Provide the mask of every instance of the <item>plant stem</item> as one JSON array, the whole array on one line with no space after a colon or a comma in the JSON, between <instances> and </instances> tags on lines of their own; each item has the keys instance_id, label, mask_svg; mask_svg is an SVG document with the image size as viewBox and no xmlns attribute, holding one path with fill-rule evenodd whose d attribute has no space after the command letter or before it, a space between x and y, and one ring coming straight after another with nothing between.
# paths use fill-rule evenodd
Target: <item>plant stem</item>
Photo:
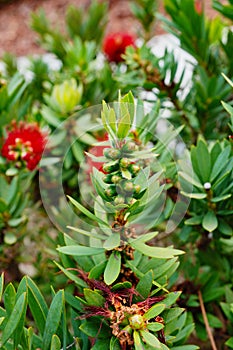
<instances>
[{"instance_id":1,"label":"plant stem","mask_svg":"<svg viewBox=\"0 0 233 350\"><path fill-rule=\"evenodd\" d=\"M210 328L206 312L202 296L202 294L200 290L198 290L198 296L200 304L202 314L206 329L211 345L211 346L213 350L217 350L216 344Z\"/></svg>"}]
</instances>

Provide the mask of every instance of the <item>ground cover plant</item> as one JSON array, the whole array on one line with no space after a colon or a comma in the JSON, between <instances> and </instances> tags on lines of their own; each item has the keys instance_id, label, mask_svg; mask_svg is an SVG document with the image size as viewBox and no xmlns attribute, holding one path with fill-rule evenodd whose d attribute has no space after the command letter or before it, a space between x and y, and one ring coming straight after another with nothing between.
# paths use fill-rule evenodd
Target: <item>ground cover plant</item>
<instances>
[{"instance_id":1,"label":"ground cover plant","mask_svg":"<svg viewBox=\"0 0 233 350\"><path fill-rule=\"evenodd\" d=\"M217 16L212 19L207 18L202 1L186 0L164 0L166 17L158 13L158 2L149 0L134 0L132 4L132 13L138 21L138 36L127 31L107 34L104 29L108 18L108 6L106 2L93 1L88 9L69 7L65 15L66 29L61 31L51 25L42 10L32 14L30 27L38 34L39 43L52 55L52 66L42 57L29 57L26 74L19 73L18 60L9 53L4 54L5 70L0 79L0 123L1 127L0 188L0 343L2 349L49 349L116 350L169 349L178 350L233 349L233 267L232 204L233 170L232 143L233 134L232 79L232 33L233 3L212 2ZM186 66L181 66L175 51L166 49L157 56L154 52L151 38L156 21L163 23L164 29L178 39L180 47L187 56Z\"/></svg>"}]
</instances>

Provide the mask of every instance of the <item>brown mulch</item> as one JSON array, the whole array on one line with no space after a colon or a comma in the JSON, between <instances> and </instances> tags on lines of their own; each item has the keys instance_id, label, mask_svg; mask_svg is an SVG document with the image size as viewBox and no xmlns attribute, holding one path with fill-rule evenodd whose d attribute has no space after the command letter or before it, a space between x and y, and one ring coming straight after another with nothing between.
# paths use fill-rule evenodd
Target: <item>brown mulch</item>
<instances>
[{"instance_id":1,"label":"brown mulch","mask_svg":"<svg viewBox=\"0 0 233 350\"><path fill-rule=\"evenodd\" d=\"M91 1L92 0L12 0L5 3L1 0L0 5L0 58L7 51L17 56L21 56L31 54L42 53L43 51L38 45L36 41L37 35L31 30L29 25L31 12L36 10L39 8L43 8L49 20L54 24L62 28L64 27L64 16L67 6L71 5L88 7ZM130 0L109 0L109 18L107 30L112 32L119 31L127 31L135 33L138 31L138 24L132 17L130 9ZM213 16L214 12L211 8L211 0L204 0L208 15ZM161 33L161 28L156 26L155 34Z\"/></svg>"}]
</instances>

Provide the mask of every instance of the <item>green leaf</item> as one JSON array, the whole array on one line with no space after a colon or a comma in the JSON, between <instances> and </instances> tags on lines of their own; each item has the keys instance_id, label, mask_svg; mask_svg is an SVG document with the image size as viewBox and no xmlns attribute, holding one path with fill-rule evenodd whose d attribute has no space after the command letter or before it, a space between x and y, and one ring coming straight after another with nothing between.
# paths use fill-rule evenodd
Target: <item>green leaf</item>
<instances>
[{"instance_id":1,"label":"green leaf","mask_svg":"<svg viewBox=\"0 0 233 350\"><path fill-rule=\"evenodd\" d=\"M97 217L83 206L74 199L72 197L68 196L67 196L73 205L78 209L84 214L88 217L95 222L97 221L100 225L103 225L109 227L109 224L103 221L99 218Z\"/></svg>"},{"instance_id":2,"label":"green leaf","mask_svg":"<svg viewBox=\"0 0 233 350\"><path fill-rule=\"evenodd\" d=\"M232 226L229 225L226 221L222 220L220 220L218 227L219 231L225 235L231 236L233 234L233 230Z\"/></svg>"},{"instance_id":3,"label":"green leaf","mask_svg":"<svg viewBox=\"0 0 233 350\"><path fill-rule=\"evenodd\" d=\"M163 301L163 305L164 304L168 307L174 304L179 297L180 297L181 293L182 292L172 292L170 293L169 293Z\"/></svg>"},{"instance_id":4,"label":"green leaf","mask_svg":"<svg viewBox=\"0 0 233 350\"><path fill-rule=\"evenodd\" d=\"M201 224L203 217L201 216L195 216L186 220L185 221L185 225L197 225Z\"/></svg>"},{"instance_id":5,"label":"green leaf","mask_svg":"<svg viewBox=\"0 0 233 350\"><path fill-rule=\"evenodd\" d=\"M211 201L211 202L215 203L226 200L227 199L228 199L233 195L229 194L225 194L227 195L224 195L212 198Z\"/></svg>"},{"instance_id":6,"label":"green leaf","mask_svg":"<svg viewBox=\"0 0 233 350\"><path fill-rule=\"evenodd\" d=\"M227 346L233 349L233 337L232 337L228 339L225 343Z\"/></svg>"},{"instance_id":7,"label":"green leaf","mask_svg":"<svg viewBox=\"0 0 233 350\"><path fill-rule=\"evenodd\" d=\"M92 237L99 239L106 239L106 236L102 235L98 233L94 233L93 231L88 231L78 228L71 226L67 226L67 228L72 230L85 236Z\"/></svg>"},{"instance_id":8,"label":"green leaf","mask_svg":"<svg viewBox=\"0 0 233 350\"><path fill-rule=\"evenodd\" d=\"M88 304L88 305L103 306L105 302L105 298L100 294L96 291L92 290L88 288L84 288L84 295L86 300Z\"/></svg>"},{"instance_id":9,"label":"green leaf","mask_svg":"<svg viewBox=\"0 0 233 350\"><path fill-rule=\"evenodd\" d=\"M125 288L127 289L132 287L132 283L128 281L124 281L126 282L121 282L114 284L115 285L110 288L112 289L110 290L115 291L119 289L125 289Z\"/></svg>"},{"instance_id":10,"label":"green leaf","mask_svg":"<svg viewBox=\"0 0 233 350\"><path fill-rule=\"evenodd\" d=\"M151 271L149 271L139 280L139 284L138 282L136 289L139 294L139 299L141 295L145 300L149 295L151 290L153 278L153 272Z\"/></svg>"},{"instance_id":11,"label":"green leaf","mask_svg":"<svg viewBox=\"0 0 233 350\"><path fill-rule=\"evenodd\" d=\"M42 345L43 350L48 350L52 339L52 337L56 332L60 323L64 302L64 291L60 290L55 295L50 306L46 320L45 328L43 336L43 340Z\"/></svg>"},{"instance_id":12,"label":"green leaf","mask_svg":"<svg viewBox=\"0 0 233 350\"><path fill-rule=\"evenodd\" d=\"M118 137L120 139L125 139L128 134L131 127L131 120L129 112L126 107L126 109L123 111L124 115L122 116L121 116L118 122L117 138Z\"/></svg>"},{"instance_id":13,"label":"green leaf","mask_svg":"<svg viewBox=\"0 0 233 350\"><path fill-rule=\"evenodd\" d=\"M61 342L59 338L55 333L52 337L51 345L50 350L60 350L61 348Z\"/></svg>"},{"instance_id":14,"label":"green leaf","mask_svg":"<svg viewBox=\"0 0 233 350\"><path fill-rule=\"evenodd\" d=\"M112 337L110 341L110 350L121 350L121 347L119 341L116 337Z\"/></svg>"},{"instance_id":15,"label":"green leaf","mask_svg":"<svg viewBox=\"0 0 233 350\"><path fill-rule=\"evenodd\" d=\"M210 327L215 328L222 328L223 326L223 325L220 319L212 314L208 313L207 312L207 316L209 323ZM204 323L202 315L199 316L201 317L199 317L203 323Z\"/></svg>"},{"instance_id":16,"label":"green leaf","mask_svg":"<svg viewBox=\"0 0 233 350\"><path fill-rule=\"evenodd\" d=\"M166 306L165 304L157 303L158 304L154 304L144 315L144 318L147 320L149 320L157 316L164 310Z\"/></svg>"},{"instance_id":17,"label":"green leaf","mask_svg":"<svg viewBox=\"0 0 233 350\"><path fill-rule=\"evenodd\" d=\"M193 345L182 345L178 346L172 347L172 350L196 350L200 349L199 346Z\"/></svg>"},{"instance_id":18,"label":"green leaf","mask_svg":"<svg viewBox=\"0 0 233 350\"><path fill-rule=\"evenodd\" d=\"M0 279L0 303L1 301L3 292L4 284L4 273L2 273Z\"/></svg>"},{"instance_id":19,"label":"green leaf","mask_svg":"<svg viewBox=\"0 0 233 350\"><path fill-rule=\"evenodd\" d=\"M92 350L109 350L109 338L105 338L107 339L97 339L94 345L91 349Z\"/></svg>"},{"instance_id":20,"label":"green leaf","mask_svg":"<svg viewBox=\"0 0 233 350\"><path fill-rule=\"evenodd\" d=\"M111 250L115 248L120 246L120 233L112 233L112 235L107 238L103 245L103 249L104 248L107 250Z\"/></svg>"},{"instance_id":21,"label":"green leaf","mask_svg":"<svg viewBox=\"0 0 233 350\"><path fill-rule=\"evenodd\" d=\"M7 232L4 236L4 243L9 244L7 245L12 245L16 243L17 241L17 236L14 234L10 232Z\"/></svg>"},{"instance_id":22,"label":"green leaf","mask_svg":"<svg viewBox=\"0 0 233 350\"><path fill-rule=\"evenodd\" d=\"M165 321L165 325L166 324L174 320L174 319L178 319L178 316L180 316L180 314L186 309L178 307L173 307L175 308L172 308L166 311L164 317Z\"/></svg>"},{"instance_id":23,"label":"green leaf","mask_svg":"<svg viewBox=\"0 0 233 350\"><path fill-rule=\"evenodd\" d=\"M64 254L70 255L73 256L88 256L100 254L104 252L105 251L104 248L86 247L87 246L75 245L68 245L70 246L65 246L57 248L58 251Z\"/></svg>"},{"instance_id":24,"label":"green leaf","mask_svg":"<svg viewBox=\"0 0 233 350\"><path fill-rule=\"evenodd\" d=\"M155 232L150 232L139 237L135 240L134 241L140 242L144 242L144 243L149 241L156 237L157 236L159 232L157 231L153 231Z\"/></svg>"},{"instance_id":25,"label":"green leaf","mask_svg":"<svg viewBox=\"0 0 233 350\"><path fill-rule=\"evenodd\" d=\"M21 285L20 287L20 284L17 291L17 295L19 293L20 297L21 295L25 294L26 298L24 307L23 307L21 316L14 333L13 340L14 338L14 346L16 347L20 344L21 344L22 335L24 331L24 327L26 314L27 308L27 293L26 282L26 278L23 278L20 283ZM21 294L21 290L25 290L24 294L23 291Z\"/></svg>"},{"instance_id":26,"label":"green leaf","mask_svg":"<svg viewBox=\"0 0 233 350\"><path fill-rule=\"evenodd\" d=\"M116 125L114 125L115 114L114 109L112 113L112 108L109 108L105 101L102 101L102 106L101 117L103 125L107 132L111 137L113 140L115 137L115 131Z\"/></svg>"},{"instance_id":27,"label":"green leaf","mask_svg":"<svg viewBox=\"0 0 233 350\"><path fill-rule=\"evenodd\" d=\"M64 268L58 263L55 260L54 262L59 268L69 279L70 280L74 282L78 285L82 287L86 287L87 285L82 279L76 276L77 275L73 273Z\"/></svg>"},{"instance_id":28,"label":"green leaf","mask_svg":"<svg viewBox=\"0 0 233 350\"><path fill-rule=\"evenodd\" d=\"M229 146L230 147L226 147L220 154L216 160L213 166L210 178L210 179L211 184L226 166L229 161L229 156L231 151L231 147Z\"/></svg>"},{"instance_id":29,"label":"green leaf","mask_svg":"<svg viewBox=\"0 0 233 350\"><path fill-rule=\"evenodd\" d=\"M102 320L94 319L90 320L87 320L83 322L79 328L80 328L80 330L89 336L93 338L97 338L95 337L102 338L108 338L110 335L110 328L103 323ZM100 330L101 328L101 332Z\"/></svg>"},{"instance_id":30,"label":"green leaf","mask_svg":"<svg viewBox=\"0 0 233 350\"><path fill-rule=\"evenodd\" d=\"M136 331L134 331L133 335L135 350L145 350L140 337L139 333Z\"/></svg>"},{"instance_id":31,"label":"green leaf","mask_svg":"<svg viewBox=\"0 0 233 350\"><path fill-rule=\"evenodd\" d=\"M18 174L19 172L20 171L16 168L9 168L8 170L7 168L6 175L7 176L14 176Z\"/></svg>"},{"instance_id":32,"label":"green leaf","mask_svg":"<svg viewBox=\"0 0 233 350\"><path fill-rule=\"evenodd\" d=\"M162 323L156 322L151 322L147 324L147 329L154 332L157 332L165 327L164 326Z\"/></svg>"},{"instance_id":33,"label":"green leaf","mask_svg":"<svg viewBox=\"0 0 233 350\"><path fill-rule=\"evenodd\" d=\"M96 265L90 270L89 275L89 279L99 279L100 275L101 276L105 269L107 262L108 261L103 261Z\"/></svg>"},{"instance_id":34,"label":"green leaf","mask_svg":"<svg viewBox=\"0 0 233 350\"><path fill-rule=\"evenodd\" d=\"M0 199L0 212L3 212L7 210L8 208L8 207L5 201L1 198Z\"/></svg>"},{"instance_id":35,"label":"green leaf","mask_svg":"<svg viewBox=\"0 0 233 350\"><path fill-rule=\"evenodd\" d=\"M104 272L104 282L108 285L112 284L117 278L119 275L121 267L121 254L118 252L113 251L111 254Z\"/></svg>"},{"instance_id":36,"label":"green leaf","mask_svg":"<svg viewBox=\"0 0 233 350\"><path fill-rule=\"evenodd\" d=\"M196 199L203 199L207 197L207 194L205 193L189 193L182 191L181 190L181 194L189 198Z\"/></svg>"},{"instance_id":37,"label":"green leaf","mask_svg":"<svg viewBox=\"0 0 233 350\"><path fill-rule=\"evenodd\" d=\"M203 295L203 300L204 302L208 302L216 300L222 296L223 294L224 296L225 291L224 287L216 287L207 290L203 292L202 297Z\"/></svg>"},{"instance_id":38,"label":"green leaf","mask_svg":"<svg viewBox=\"0 0 233 350\"><path fill-rule=\"evenodd\" d=\"M110 127L115 134L116 132L116 117L115 112L113 108L110 108L108 116L108 122Z\"/></svg>"},{"instance_id":39,"label":"green leaf","mask_svg":"<svg viewBox=\"0 0 233 350\"><path fill-rule=\"evenodd\" d=\"M161 344L156 336L149 332L144 330L141 330L140 333L143 338L144 342L150 346L154 348L152 349L161 349Z\"/></svg>"},{"instance_id":40,"label":"green leaf","mask_svg":"<svg viewBox=\"0 0 233 350\"><path fill-rule=\"evenodd\" d=\"M8 222L9 226L14 227L16 227L22 223L25 222L26 218L27 217L19 217L21 218L10 219Z\"/></svg>"},{"instance_id":41,"label":"green leaf","mask_svg":"<svg viewBox=\"0 0 233 350\"><path fill-rule=\"evenodd\" d=\"M26 292L19 297L15 305L4 329L2 333L1 343L2 347L7 341L12 336L18 325L20 321L22 316L26 311L26 303L27 301Z\"/></svg>"},{"instance_id":42,"label":"green leaf","mask_svg":"<svg viewBox=\"0 0 233 350\"><path fill-rule=\"evenodd\" d=\"M84 288L84 296L88 304L88 305L101 306L99 307L104 306L105 300L105 298L100 294L96 291L90 290L92 289Z\"/></svg>"},{"instance_id":43,"label":"green leaf","mask_svg":"<svg viewBox=\"0 0 233 350\"><path fill-rule=\"evenodd\" d=\"M211 159L206 142L201 138L199 138L196 149L197 155L198 166L200 175L203 182L203 183L208 182L210 178L211 166Z\"/></svg>"},{"instance_id":44,"label":"green leaf","mask_svg":"<svg viewBox=\"0 0 233 350\"><path fill-rule=\"evenodd\" d=\"M15 304L16 297L16 293L15 288L12 283L9 283L6 288L4 292L3 298L4 300L4 304L7 314L9 315L11 314Z\"/></svg>"},{"instance_id":45,"label":"green leaf","mask_svg":"<svg viewBox=\"0 0 233 350\"><path fill-rule=\"evenodd\" d=\"M205 230L209 232L213 232L218 226L218 222L217 218L214 213L213 211L208 211L205 215L202 222L202 225Z\"/></svg>"},{"instance_id":46,"label":"green leaf","mask_svg":"<svg viewBox=\"0 0 233 350\"><path fill-rule=\"evenodd\" d=\"M28 292L28 301L31 313L32 313L35 322L40 333L43 334L45 325L46 315L47 317L48 308L46 303L39 289L33 281L28 277L27 276Z\"/></svg>"},{"instance_id":47,"label":"green leaf","mask_svg":"<svg viewBox=\"0 0 233 350\"><path fill-rule=\"evenodd\" d=\"M203 186L200 181L196 178L195 180L194 175L193 173L193 176L191 176L188 174L184 172L180 171L179 173L179 177L180 176L184 179L189 183L198 188L203 189Z\"/></svg>"},{"instance_id":48,"label":"green leaf","mask_svg":"<svg viewBox=\"0 0 233 350\"><path fill-rule=\"evenodd\" d=\"M172 258L176 255L180 255L185 253L183 251L171 248L157 247L153 247L145 244L136 240L134 241L130 241L130 245L135 249L147 256L158 258L162 258L166 259Z\"/></svg>"}]
</instances>

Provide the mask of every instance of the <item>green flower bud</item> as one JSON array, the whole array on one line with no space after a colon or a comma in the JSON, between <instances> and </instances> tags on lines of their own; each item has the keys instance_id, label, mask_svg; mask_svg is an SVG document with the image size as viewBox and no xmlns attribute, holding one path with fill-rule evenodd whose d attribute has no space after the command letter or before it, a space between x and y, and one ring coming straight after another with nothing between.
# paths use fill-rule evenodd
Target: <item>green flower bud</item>
<instances>
[{"instance_id":1,"label":"green flower bud","mask_svg":"<svg viewBox=\"0 0 233 350\"><path fill-rule=\"evenodd\" d=\"M103 152L104 156L109 159L115 160L119 158L121 155L121 153L119 149L113 148L105 148Z\"/></svg>"},{"instance_id":2,"label":"green flower bud","mask_svg":"<svg viewBox=\"0 0 233 350\"><path fill-rule=\"evenodd\" d=\"M124 168L128 168L131 163L131 160L129 158L123 157L125 158L121 158L120 161L120 167Z\"/></svg>"},{"instance_id":3,"label":"green flower bud","mask_svg":"<svg viewBox=\"0 0 233 350\"><path fill-rule=\"evenodd\" d=\"M129 153L133 153L131 152L138 150L138 146L136 145L134 141L128 141L122 148L123 152Z\"/></svg>"},{"instance_id":4,"label":"green flower bud","mask_svg":"<svg viewBox=\"0 0 233 350\"><path fill-rule=\"evenodd\" d=\"M111 178L112 183L116 184L120 182L122 179L123 178L119 175L113 175Z\"/></svg>"},{"instance_id":5,"label":"green flower bud","mask_svg":"<svg viewBox=\"0 0 233 350\"><path fill-rule=\"evenodd\" d=\"M136 314L134 315L133 316L129 318L129 322L132 329L137 330L145 328L145 321L142 315Z\"/></svg>"},{"instance_id":6,"label":"green flower bud","mask_svg":"<svg viewBox=\"0 0 233 350\"><path fill-rule=\"evenodd\" d=\"M132 182L130 181L124 181L124 183L122 185L123 190L128 193L133 193L134 191L134 186Z\"/></svg>"},{"instance_id":7,"label":"green flower bud","mask_svg":"<svg viewBox=\"0 0 233 350\"><path fill-rule=\"evenodd\" d=\"M135 175L140 171L140 166L136 164L130 164L129 169L132 174Z\"/></svg>"},{"instance_id":8,"label":"green flower bud","mask_svg":"<svg viewBox=\"0 0 233 350\"><path fill-rule=\"evenodd\" d=\"M118 170L119 169L119 165L118 161L114 161L114 162L105 163L103 166L103 171L107 173L110 173Z\"/></svg>"},{"instance_id":9,"label":"green flower bud","mask_svg":"<svg viewBox=\"0 0 233 350\"><path fill-rule=\"evenodd\" d=\"M137 194L139 194L141 190L141 186L139 185L134 185L134 192Z\"/></svg>"},{"instance_id":10,"label":"green flower bud","mask_svg":"<svg viewBox=\"0 0 233 350\"><path fill-rule=\"evenodd\" d=\"M125 200L123 196L119 195L116 197L115 196L114 203L117 205L126 203L125 202Z\"/></svg>"},{"instance_id":11,"label":"green flower bud","mask_svg":"<svg viewBox=\"0 0 233 350\"><path fill-rule=\"evenodd\" d=\"M116 189L114 185L110 186L109 187L104 190L106 191L104 191L107 196L111 198L112 197L114 197L117 193L116 194Z\"/></svg>"},{"instance_id":12,"label":"green flower bud","mask_svg":"<svg viewBox=\"0 0 233 350\"><path fill-rule=\"evenodd\" d=\"M103 182L108 184L112 184L113 183L112 180L112 175L110 174L108 174L103 177Z\"/></svg>"}]
</instances>

